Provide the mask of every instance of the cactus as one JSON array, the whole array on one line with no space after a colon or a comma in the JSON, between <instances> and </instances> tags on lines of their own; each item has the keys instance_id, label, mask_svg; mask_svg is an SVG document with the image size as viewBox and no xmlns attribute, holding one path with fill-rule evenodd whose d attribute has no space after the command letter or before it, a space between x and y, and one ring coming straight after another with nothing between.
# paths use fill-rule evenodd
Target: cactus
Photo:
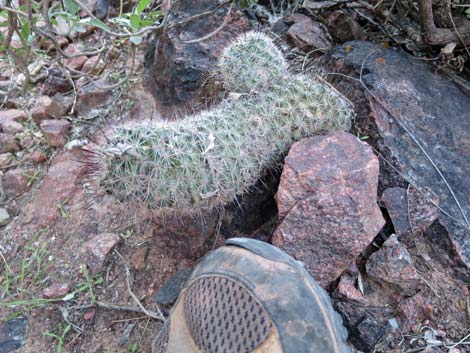
<instances>
[{"instance_id":1,"label":"cactus","mask_svg":"<svg viewBox=\"0 0 470 353\"><path fill-rule=\"evenodd\" d=\"M270 38L263 34L258 32L250 32L241 36L231 45L226 47L219 62L219 69L226 88L230 91L242 93L249 93L253 90L258 89L262 89L276 80L280 79L288 74L288 66L281 52L273 43Z\"/></svg>"},{"instance_id":2,"label":"cactus","mask_svg":"<svg viewBox=\"0 0 470 353\"><path fill-rule=\"evenodd\" d=\"M289 74L283 58L268 38L258 34L249 34L238 40L225 51L220 63L227 87L248 93L235 100L226 99L216 107L178 121L141 122L117 127L102 150L101 186L121 200L143 202L149 207L186 213L220 207L236 200L237 196L249 191L268 169L277 166L294 142L306 136L334 129L349 129L351 112L349 103L338 93L326 84L313 81L304 76ZM242 65L248 64L247 72L243 73ZM264 72L261 76L254 73Z\"/></svg>"}]
</instances>

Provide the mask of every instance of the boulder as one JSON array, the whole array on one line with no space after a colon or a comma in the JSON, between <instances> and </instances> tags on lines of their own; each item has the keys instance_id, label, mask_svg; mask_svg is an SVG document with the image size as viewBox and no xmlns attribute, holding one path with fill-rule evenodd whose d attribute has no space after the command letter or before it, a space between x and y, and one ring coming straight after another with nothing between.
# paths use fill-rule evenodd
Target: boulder
<instances>
[{"instance_id":1,"label":"boulder","mask_svg":"<svg viewBox=\"0 0 470 353\"><path fill-rule=\"evenodd\" d=\"M280 223L273 236L273 243L303 263L312 276L324 287L336 279L367 246L382 228L385 223L376 201L379 166L377 158L369 146L350 134L342 132L336 132L325 136L318 136L302 140L293 145L286 159L278 191L276 196Z\"/></svg>"},{"instance_id":2,"label":"boulder","mask_svg":"<svg viewBox=\"0 0 470 353\"><path fill-rule=\"evenodd\" d=\"M405 186L409 180L421 190L426 187L439 198L439 205L445 212L439 212L438 222L443 226L440 238L450 237L456 251L460 257L460 261L470 266L470 178L465 177L470 174L469 152L470 148L470 94L457 83L438 73L426 62L415 58L399 50L384 48L369 42L353 41L333 49L325 60L326 70L357 78L361 76L363 82L368 88L366 92L362 85L343 76L329 76L335 86L353 101L366 103L360 105L356 128L360 134L367 135L387 162L383 164L383 176L381 183L383 187Z\"/></svg>"},{"instance_id":3,"label":"boulder","mask_svg":"<svg viewBox=\"0 0 470 353\"><path fill-rule=\"evenodd\" d=\"M156 45L150 46L146 56L146 77L145 81L148 88L161 104L165 106L172 106L183 103L188 103L197 96L208 74L212 72L222 51L233 39L250 28L248 21L244 14L234 7L228 15L229 5L220 6L221 1L215 0L204 0L196 2L192 0L177 0L172 2L167 14L167 29L160 34L156 41ZM199 40L218 29L228 14L227 24L214 35L204 40ZM216 10L209 15L187 20L196 15L212 10ZM193 43L187 43L194 40L198 41Z\"/></svg>"}]
</instances>

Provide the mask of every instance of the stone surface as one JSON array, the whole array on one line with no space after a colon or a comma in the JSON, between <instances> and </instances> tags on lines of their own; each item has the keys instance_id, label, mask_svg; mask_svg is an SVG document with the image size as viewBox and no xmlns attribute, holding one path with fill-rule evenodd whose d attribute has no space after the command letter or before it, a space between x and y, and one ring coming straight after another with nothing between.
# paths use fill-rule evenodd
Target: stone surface
<instances>
[{"instance_id":1,"label":"stone surface","mask_svg":"<svg viewBox=\"0 0 470 353\"><path fill-rule=\"evenodd\" d=\"M402 293L406 295L413 295L420 286L420 282L415 268L410 255L405 246L401 244L396 235L392 234L389 239L387 239L379 250L371 255L366 265L366 270L369 275L379 282L383 281L400 288Z\"/></svg>"},{"instance_id":2,"label":"stone surface","mask_svg":"<svg viewBox=\"0 0 470 353\"><path fill-rule=\"evenodd\" d=\"M239 10L232 9L228 22L223 28L214 35L206 40L195 43L184 43L187 41L199 39L216 30L224 20L227 14L228 6L222 7L209 16L205 16L185 23L181 25L176 24L190 17L215 8L221 3L216 0L202 0L196 2L192 0L179 0L172 2L171 8L166 16L167 22L171 27L158 38L156 46L150 47L146 55L146 85L161 104L171 106L181 103L188 103L200 93L200 88L210 72L214 69L218 58L226 45L236 37L250 28L247 18Z\"/></svg>"},{"instance_id":3,"label":"stone surface","mask_svg":"<svg viewBox=\"0 0 470 353\"><path fill-rule=\"evenodd\" d=\"M119 235L112 233L104 233L97 235L88 241L83 244L82 251L86 259L86 262L89 268L93 273L97 273L102 269L107 255L112 249L120 240Z\"/></svg>"},{"instance_id":4,"label":"stone surface","mask_svg":"<svg viewBox=\"0 0 470 353\"><path fill-rule=\"evenodd\" d=\"M48 72L47 77L44 82L40 85L41 94L49 96L53 96L57 93L64 93L68 92L73 89L72 83L70 81L64 74L60 69L54 67L46 69Z\"/></svg>"},{"instance_id":5,"label":"stone surface","mask_svg":"<svg viewBox=\"0 0 470 353\"><path fill-rule=\"evenodd\" d=\"M375 345L391 328L388 320L393 316L390 308L381 308L369 306L359 305L357 303L344 301L335 303L335 309L342 313L342 317L349 332L349 340L354 346L354 347L363 352L372 352Z\"/></svg>"},{"instance_id":6,"label":"stone surface","mask_svg":"<svg viewBox=\"0 0 470 353\"><path fill-rule=\"evenodd\" d=\"M28 320L26 317L20 317L18 318L12 319L0 324L0 353L6 353L13 352L19 349L25 343L27 338Z\"/></svg>"},{"instance_id":7,"label":"stone surface","mask_svg":"<svg viewBox=\"0 0 470 353\"><path fill-rule=\"evenodd\" d=\"M376 145L379 152L394 164L395 168L420 188L429 187L439 198L439 205L457 221L451 219L441 212L438 219L443 231L441 237L450 236L461 258L466 264L470 265L470 229L461 212L470 220L470 177L470 164L468 160L470 145L470 94L453 81L435 71L432 66L399 50L386 49L368 42L349 42L334 49L326 59L328 71L338 72L358 78L362 69L362 80L376 99L363 93L360 85L349 79L336 76L334 83L346 96L354 101L366 102L358 116L367 117L356 120L356 128L376 141L381 141ZM404 181L392 169L384 164L384 185L391 187L400 185ZM423 152L423 149L445 177L461 206L461 210L446 184Z\"/></svg>"},{"instance_id":8,"label":"stone surface","mask_svg":"<svg viewBox=\"0 0 470 353\"><path fill-rule=\"evenodd\" d=\"M93 56L88 59L83 66L82 71L82 72L86 73L90 75L99 75L103 70L105 66L105 62L97 56Z\"/></svg>"},{"instance_id":9,"label":"stone surface","mask_svg":"<svg viewBox=\"0 0 470 353\"><path fill-rule=\"evenodd\" d=\"M9 165L13 163L14 159L14 157L12 153L3 153L1 154L0 155L0 168L4 168Z\"/></svg>"},{"instance_id":10,"label":"stone surface","mask_svg":"<svg viewBox=\"0 0 470 353\"><path fill-rule=\"evenodd\" d=\"M319 136L305 139L293 145L286 159L278 191L276 196L280 223L273 236L273 243L297 259L304 262L305 267L322 286L326 286L337 278L373 239L385 223L376 202L377 187L379 167L377 159L369 146L348 133L338 132L325 136Z\"/></svg>"},{"instance_id":11,"label":"stone surface","mask_svg":"<svg viewBox=\"0 0 470 353\"><path fill-rule=\"evenodd\" d=\"M65 59L65 64L68 69L73 70L81 70L87 60L87 56L81 55L68 59ZM80 49L74 44L69 44L65 50L66 55L76 55L80 53Z\"/></svg>"},{"instance_id":12,"label":"stone surface","mask_svg":"<svg viewBox=\"0 0 470 353\"><path fill-rule=\"evenodd\" d=\"M71 124L68 120L64 119L50 119L52 120L46 119L48 120L42 120L40 124L40 128L44 135L46 139L48 144L53 147L60 147L64 145L66 141L67 134Z\"/></svg>"},{"instance_id":13,"label":"stone surface","mask_svg":"<svg viewBox=\"0 0 470 353\"><path fill-rule=\"evenodd\" d=\"M0 208L0 226L4 225L10 220L10 216L5 208Z\"/></svg>"},{"instance_id":14,"label":"stone surface","mask_svg":"<svg viewBox=\"0 0 470 353\"><path fill-rule=\"evenodd\" d=\"M411 231L408 213L407 197L407 193L406 189L398 187L394 188L389 188L384 191L381 199L390 217L393 224L395 233L399 236Z\"/></svg>"},{"instance_id":15,"label":"stone surface","mask_svg":"<svg viewBox=\"0 0 470 353\"><path fill-rule=\"evenodd\" d=\"M133 269L137 270L141 270L145 269L147 256L149 252L149 248L146 246L142 246L144 247L139 247L135 249L130 260L130 264Z\"/></svg>"},{"instance_id":16,"label":"stone surface","mask_svg":"<svg viewBox=\"0 0 470 353\"><path fill-rule=\"evenodd\" d=\"M328 32L320 22L313 21L310 17L299 14L293 16L294 18L294 22L286 32L286 39L291 45L305 52L308 52L315 49L330 49L332 45L331 43L332 39Z\"/></svg>"},{"instance_id":17,"label":"stone surface","mask_svg":"<svg viewBox=\"0 0 470 353\"><path fill-rule=\"evenodd\" d=\"M108 90L104 90L93 84L88 84L79 88L76 110L80 116L86 116L92 118L100 114L100 109L108 106L113 96L112 91ZM106 82L99 82L103 85L106 85Z\"/></svg>"},{"instance_id":18,"label":"stone surface","mask_svg":"<svg viewBox=\"0 0 470 353\"><path fill-rule=\"evenodd\" d=\"M64 116L70 108L71 104L70 98L58 95L53 97L45 96L41 96L36 102L31 112L33 121L38 125L42 120L50 118L60 118Z\"/></svg>"},{"instance_id":19,"label":"stone surface","mask_svg":"<svg viewBox=\"0 0 470 353\"><path fill-rule=\"evenodd\" d=\"M78 162L79 154L75 152L68 152L60 154L53 158L47 174L43 179L40 188L35 192L32 201L24 207L20 218L21 224L16 227L20 228L30 223L36 227L40 228L45 226L49 226L60 218L60 212L56 207L73 198L81 189L80 181L83 174L83 164Z\"/></svg>"},{"instance_id":20,"label":"stone surface","mask_svg":"<svg viewBox=\"0 0 470 353\"><path fill-rule=\"evenodd\" d=\"M406 330L410 331L416 328L420 321L422 321L426 319L431 320L433 319L433 308L427 302L426 298L421 293L417 293L417 294L411 297L405 298L401 300L398 306L398 311L400 315L401 323L401 327Z\"/></svg>"},{"instance_id":21,"label":"stone surface","mask_svg":"<svg viewBox=\"0 0 470 353\"><path fill-rule=\"evenodd\" d=\"M63 297L68 293L69 289L70 289L68 284L64 283L62 284L56 284L46 288L42 290L43 297L48 299L55 298L59 298Z\"/></svg>"},{"instance_id":22,"label":"stone surface","mask_svg":"<svg viewBox=\"0 0 470 353\"><path fill-rule=\"evenodd\" d=\"M29 157L29 159L35 163L41 163L45 161L46 161L47 157L43 150L38 149L31 153L31 154Z\"/></svg>"},{"instance_id":23,"label":"stone surface","mask_svg":"<svg viewBox=\"0 0 470 353\"><path fill-rule=\"evenodd\" d=\"M2 133L0 133L0 153L15 152L19 151L20 147L14 135L10 134Z\"/></svg>"},{"instance_id":24,"label":"stone surface","mask_svg":"<svg viewBox=\"0 0 470 353\"><path fill-rule=\"evenodd\" d=\"M21 132L25 129L20 122L24 121L28 118L24 111L15 109L11 109L7 110L0 111L0 130L5 133L14 134Z\"/></svg>"},{"instance_id":25,"label":"stone surface","mask_svg":"<svg viewBox=\"0 0 470 353\"><path fill-rule=\"evenodd\" d=\"M159 304L165 305L174 303L178 297L186 281L189 277L192 271L188 269L182 269L177 271L175 275L165 282L158 292L155 297L155 301Z\"/></svg>"},{"instance_id":26,"label":"stone surface","mask_svg":"<svg viewBox=\"0 0 470 353\"><path fill-rule=\"evenodd\" d=\"M421 192L413 188L406 189L397 187L391 188L385 190L382 196L382 200L388 212L393 224L396 234L399 236L409 233L409 232L426 231L439 216L439 210L435 205L439 204L438 196L425 187Z\"/></svg>"},{"instance_id":27,"label":"stone surface","mask_svg":"<svg viewBox=\"0 0 470 353\"><path fill-rule=\"evenodd\" d=\"M343 10L337 10L333 11L328 15L326 23L329 31L331 35L337 38L342 42L354 40L361 40L366 38L367 36L362 27L357 21L351 14L351 12Z\"/></svg>"},{"instance_id":28,"label":"stone surface","mask_svg":"<svg viewBox=\"0 0 470 353\"><path fill-rule=\"evenodd\" d=\"M7 171L4 175L3 180L3 187L8 197L15 197L20 196L29 190L34 182L35 181L30 179L36 175L36 171L33 169L12 169Z\"/></svg>"},{"instance_id":29,"label":"stone surface","mask_svg":"<svg viewBox=\"0 0 470 353\"><path fill-rule=\"evenodd\" d=\"M361 292L356 288L355 283L355 278L352 276L346 273L344 273L340 278L337 289L339 295L345 298L345 299L352 300L360 302L363 301L363 296Z\"/></svg>"}]
</instances>

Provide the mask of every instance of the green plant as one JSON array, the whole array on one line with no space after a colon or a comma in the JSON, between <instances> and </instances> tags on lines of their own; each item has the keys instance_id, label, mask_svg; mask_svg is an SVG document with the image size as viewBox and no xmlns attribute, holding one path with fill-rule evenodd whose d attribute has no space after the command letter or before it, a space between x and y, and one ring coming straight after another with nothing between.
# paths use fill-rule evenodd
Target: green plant
<instances>
[{"instance_id":1,"label":"green plant","mask_svg":"<svg viewBox=\"0 0 470 353\"><path fill-rule=\"evenodd\" d=\"M72 328L71 324L67 324L63 329L61 325L59 323L57 331L61 334L57 334L52 332L45 332L44 335L48 337L50 337L56 340L57 342L56 353L62 353L64 341L67 334L71 329Z\"/></svg>"},{"instance_id":2,"label":"green plant","mask_svg":"<svg viewBox=\"0 0 470 353\"><path fill-rule=\"evenodd\" d=\"M48 278L46 273L47 261L49 254L49 250L47 250L47 243L40 244L36 243L36 237L34 237L24 246L23 253L23 257L18 271L14 272L0 250L0 257L3 264L3 280L1 284L1 294L0 298L5 297L11 297L17 295L22 296L24 292L31 288L43 285L47 282ZM14 288L15 292L11 292Z\"/></svg>"},{"instance_id":3,"label":"green plant","mask_svg":"<svg viewBox=\"0 0 470 353\"><path fill-rule=\"evenodd\" d=\"M246 93L234 100L227 99L214 108L179 121L146 122L118 127L98 155L100 168L97 172L99 181L102 186L121 200L143 202L149 207L188 213L198 212L202 209L222 207L236 199L238 195L248 192L268 169L278 167L284 155L295 141L313 134L336 129L349 129L352 112L350 105L340 94L323 82L317 82L301 75L293 75L288 72L283 58L268 38L259 34L249 34L242 37L225 51L220 64L222 73L241 73L235 77L224 75L228 87L238 87ZM241 66L236 58L247 61ZM274 72L266 72L270 66Z\"/></svg>"}]
</instances>

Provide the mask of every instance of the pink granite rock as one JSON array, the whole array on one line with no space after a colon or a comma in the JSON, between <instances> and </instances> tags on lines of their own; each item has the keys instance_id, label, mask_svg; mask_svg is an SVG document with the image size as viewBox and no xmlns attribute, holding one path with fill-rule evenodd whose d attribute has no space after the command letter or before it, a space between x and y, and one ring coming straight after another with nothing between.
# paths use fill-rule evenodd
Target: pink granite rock
<instances>
[{"instance_id":1,"label":"pink granite rock","mask_svg":"<svg viewBox=\"0 0 470 353\"><path fill-rule=\"evenodd\" d=\"M83 244L83 252L86 258L86 262L88 266L93 273L99 272L102 268L105 261L107 255L111 250L119 241L120 239L118 235L114 233L104 233L97 235L88 241Z\"/></svg>"},{"instance_id":2,"label":"pink granite rock","mask_svg":"<svg viewBox=\"0 0 470 353\"><path fill-rule=\"evenodd\" d=\"M280 223L273 236L273 243L297 259L303 261L306 268L323 287L335 280L373 239L381 229L385 223L376 201L379 166L378 160L369 146L350 134L342 132L337 132L326 136L318 136L302 140L293 145L286 159L278 192L276 196Z\"/></svg>"}]
</instances>

